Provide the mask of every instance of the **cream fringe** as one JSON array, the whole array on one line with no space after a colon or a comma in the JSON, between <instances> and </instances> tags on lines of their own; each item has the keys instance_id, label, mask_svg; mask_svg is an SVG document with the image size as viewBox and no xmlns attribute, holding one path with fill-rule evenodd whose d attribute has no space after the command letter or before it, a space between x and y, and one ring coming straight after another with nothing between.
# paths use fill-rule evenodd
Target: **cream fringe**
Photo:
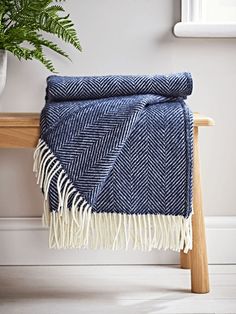
<instances>
[{"instance_id":1,"label":"cream fringe","mask_svg":"<svg viewBox=\"0 0 236 314\"><path fill-rule=\"evenodd\" d=\"M162 215L158 215L148 214L144 215L136 214L132 215L117 213L97 213L93 212L91 207L76 190L59 163L45 142L40 139L34 154L34 171L36 174L37 182L44 191L44 202L43 225L49 227L49 246L52 248L87 248L98 249L102 248L115 250L122 249L127 249L131 246L136 250L149 251L154 248L161 249L170 249L176 251L184 250L185 253L192 248L192 239L191 216L187 219L182 216ZM48 195L50 184L53 177L58 171L57 188L59 197L58 204L58 210L51 212L49 208ZM75 193L71 208L68 208L68 201L71 193ZM50 166L55 162L53 167Z\"/></svg>"}]
</instances>

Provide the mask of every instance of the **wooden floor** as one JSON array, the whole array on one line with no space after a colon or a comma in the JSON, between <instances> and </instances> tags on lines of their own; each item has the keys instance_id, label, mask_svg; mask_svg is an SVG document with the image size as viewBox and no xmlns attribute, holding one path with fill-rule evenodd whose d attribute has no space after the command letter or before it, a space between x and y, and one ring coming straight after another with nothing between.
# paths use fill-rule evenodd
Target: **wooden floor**
<instances>
[{"instance_id":1,"label":"wooden floor","mask_svg":"<svg viewBox=\"0 0 236 314\"><path fill-rule=\"evenodd\" d=\"M142 314L169 313L218 313L231 314L236 313L236 265L222 266L218 265L210 266L211 293L204 295L191 294L189 290L190 284L189 270L182 270L174 266L132 266L50 266L0 267L0 314L62 314L105 313L109 314L126 313Z\"/></svg>"}]
</instances>

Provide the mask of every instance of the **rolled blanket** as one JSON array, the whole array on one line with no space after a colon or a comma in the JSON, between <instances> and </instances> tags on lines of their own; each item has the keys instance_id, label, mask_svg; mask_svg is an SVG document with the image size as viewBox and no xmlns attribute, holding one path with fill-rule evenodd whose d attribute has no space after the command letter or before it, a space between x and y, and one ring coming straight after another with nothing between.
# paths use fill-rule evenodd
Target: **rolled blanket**
<instances>
[{"instance_id":1,"label":"rolled blanket","mask_svg":"<svg viewBox=\"0 0 236 314\"><path fill-rule=\"evenodd\" d=\"M43 222L49 229L49 247L64 248L95 248L128 249L131 245L134 249L149 250L156 248L188 251L192 247L191 229L192 197L193 124L193 115L183 99L192 92L192 80L189 72L170 75L138 76L72 77L52 76L48 78L46 104L41 113L41 132L39 142L34 154L34 169L39 184L44 195L44 205Z\"/></svg>"},{"instance_id":2,"label":"rolled blanket","mask_svg":"<svg viewBox=\"0 0 236 314\"><path fill-rule=\"evenodd\" d=\"M104 98L119 96L127 96L147 94L162 95L168 97L185 97L191 94L192 90L192 81L190 73L177 73L179 74L146 76L113 76L81 77L68 77L50 76L47 81L47 93L46 97L49 102L55 101L76 100L82 100Z\"/></svg>"}]
</instances>

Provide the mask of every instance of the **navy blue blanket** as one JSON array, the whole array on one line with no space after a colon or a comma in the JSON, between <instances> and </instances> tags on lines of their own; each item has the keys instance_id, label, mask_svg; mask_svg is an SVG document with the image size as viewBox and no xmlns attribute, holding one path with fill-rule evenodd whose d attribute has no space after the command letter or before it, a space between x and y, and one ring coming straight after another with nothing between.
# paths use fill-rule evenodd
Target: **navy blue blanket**
<instances>
[{"instance_id":1,"label":"navy blue blanket","mask_svg":"<svg viewBox=\"0 0 236 314\"><path fill-rule=\"evenodd\" d=\"M44 223L50 227L49 241L51 247L63 248L67 247L118 248L127 248L131 245L135 248L146 250L160 248L186 251L191 248L192 179L193 115L184 100L192 91L192 79L188 72L166 76L117 76L95 77L66 77L52 76L48 78L46 103L41 115L41 133L39 143L35 153L35 162L34 169L45 197L44 204Z\"/></svg>"}]
</instances>

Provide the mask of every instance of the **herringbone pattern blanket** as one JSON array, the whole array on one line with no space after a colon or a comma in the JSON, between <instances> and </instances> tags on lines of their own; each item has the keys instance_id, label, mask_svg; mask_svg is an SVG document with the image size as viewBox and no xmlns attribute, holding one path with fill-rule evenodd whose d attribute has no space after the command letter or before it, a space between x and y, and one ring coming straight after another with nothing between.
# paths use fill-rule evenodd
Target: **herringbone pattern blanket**
<instances>
[{"instance_id":1,"label":"herringbone pattern blanket","mask_svg":"<svg viewBox=\"0 0 236 314\"><path fill-rule=\"evenodd\" d=\"M192 113L183 100L192 92L192 80L188 72L166 76L118 76L96 77L66 77L52 76L48 78L46 104L41 115L41 133L39 143L35 153L35 162L34 167L45 198L43 221L50 228L49 239L50 246L59 248L76 247L107 248L128 248L131 244L135 249L150 250L154 248L160 248L178 250L191 248L192 179L192 158L193 122Z\"/></svg>"}]
</instances>

